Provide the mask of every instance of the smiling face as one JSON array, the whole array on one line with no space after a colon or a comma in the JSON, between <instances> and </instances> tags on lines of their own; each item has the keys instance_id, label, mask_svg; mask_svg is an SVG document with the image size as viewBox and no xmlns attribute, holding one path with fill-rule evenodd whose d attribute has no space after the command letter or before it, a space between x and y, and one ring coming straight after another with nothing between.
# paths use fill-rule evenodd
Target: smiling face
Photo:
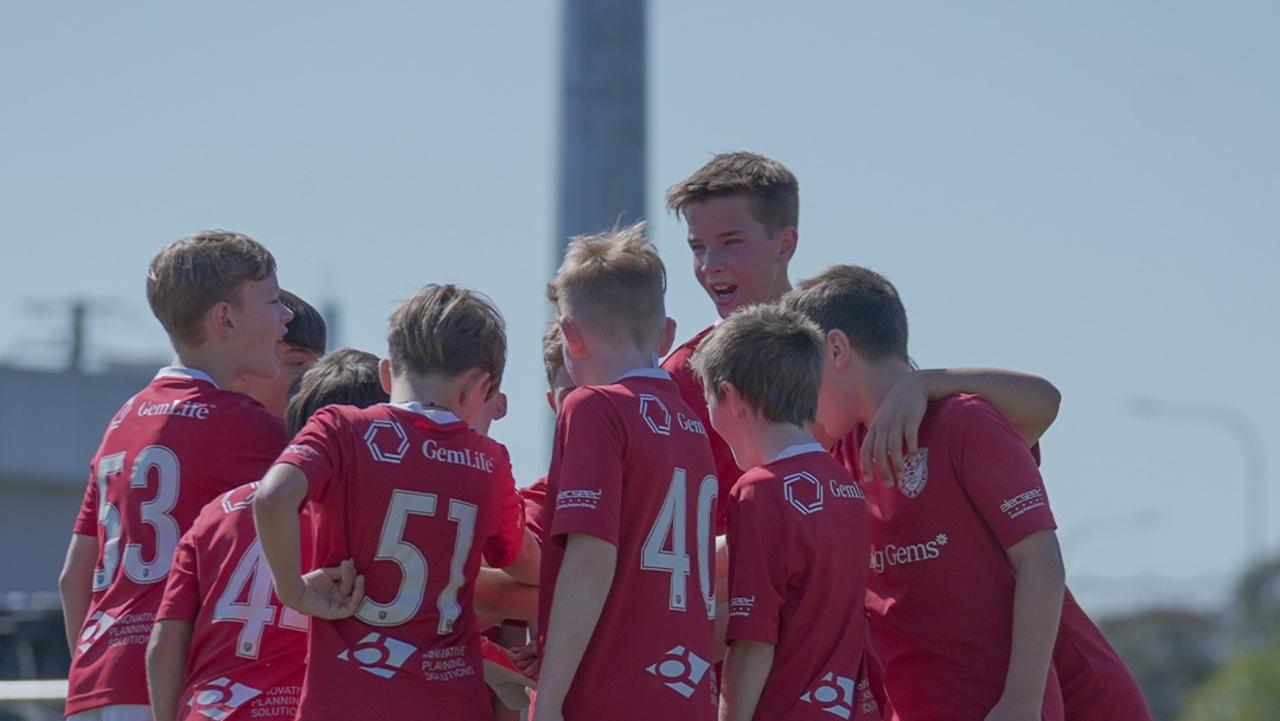
<instances>
[{"instance_id":1,"label":"smiling face","mask_svg":"<svg viewBox=\"0 0 1280 721\"><path fill-rule=\"evenodd\" d=\"M286 325L294 315L280 300L280 289L274 273L261 281L245 281L237 291L233 300L229 303L228 314L239 356L237 375L242 374L268 379L275 378L279 372L283 359L282 340L287 331Z\"/></svg>"},{"instance_id":2,"label":"smiling face","mask_svg":"<svg viewBox=\"0 0 1280 721\"><path fill-rule=\"evenodd\" d=\"M683 210L688 226L688 242L693 255L695 277L715 304L720 317L725 318L738 308L746 305L776 301L790 286L787 276L787 265L795 248L795 228L784 228L771 233L752 213L748 197L744 195L728 195L691 204Z\"/></svg>"}]
</instances>

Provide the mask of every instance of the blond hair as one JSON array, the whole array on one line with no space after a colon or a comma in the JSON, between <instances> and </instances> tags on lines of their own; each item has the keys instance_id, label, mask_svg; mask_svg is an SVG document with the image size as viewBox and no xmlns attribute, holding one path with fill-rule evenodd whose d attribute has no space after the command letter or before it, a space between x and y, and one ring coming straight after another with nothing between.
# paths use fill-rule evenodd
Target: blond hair
<instances>
[{"instance_id":1,"label":"blond hair","mask_svg":"<svg viewBox=\"0 0 1280 721\"><path fill-rule=\"evenodd\" d=\"M824 341L817 326L800 314L771 305L755 305L740 309L722 322L711 334L701 341L690 360L690 365L706 392L718 399L723 397L722 383L731 384L747 404L769 422L805 426L815 420L822 374Z\"/></svg>"},{"instance_id":2,"label":"blond hair","mask_svg":"<svg viewBox=\"0 0 1280 721\"><path fill-rule=\"evenodd\" d=\"M552 319L545 329L542 341L543 361L549 388L554 389L557 375L565 368L564 350L558 318Z\"/></svg>"},{"instance_id":3,"label":"blond hair","mask_svg":"<svg viewBox=\"0 0 1280 721\"><path fill-rule=\"evenodd\" d=\"M243 282L264 280L276 272L276 263L271 253L261 244L244 234L222 230L205 230L183 238L165 247L151 260L146 281L147 299L153 313L163 326L175 346L197 346L204 342L202 321L206 313L220 302L239 302L238 292Z\"/></svg>"},{"instance_id":4,"label":"blond hair","mask_svg":"<svg viewBox=\"0 0 1280 721\"><path fill-rule=\"evenodd\" d=\"M430 284L426 286L400 306L390 317L388 335L390 360L395 370L423 376L438 375L453 377L476 368L491 375L490 397L499 388L506 361L506 347L505 323L501 314L488 298L476 292L453 285Z\"/></svg>"},{"instance_id":5,"label":"blond hair","mask_svg":"<svg viewBox=\"0 0 1280 721\"><path fill-rule=\"evenodd\" d=\"M685 180L671 187L667 194L667 207L678 216L683 215L688 206L714 198L741 195L747 197L753 217L771 232L798 225L799 203L798 181L793 173L782 164L759 154L741 151L716 155L705 165Z\"/></svg>"},{"instance_id":6,"label":"blond hair","mask_svg":"<svg viewBox=\"0 0 1280 721\"><path fill-rule=\"evenodd\" d=\"M595 329L602 331L622 330L630 340L641 346L653 345L660 337L665 317L666 274L664 265L653 244L644 234L644 222L638 222L629 226L593 235L578 236L571 239L563 262L547 290L547 298L557 305L560 313L570 313Z\"/></svg>"}]
</instances>

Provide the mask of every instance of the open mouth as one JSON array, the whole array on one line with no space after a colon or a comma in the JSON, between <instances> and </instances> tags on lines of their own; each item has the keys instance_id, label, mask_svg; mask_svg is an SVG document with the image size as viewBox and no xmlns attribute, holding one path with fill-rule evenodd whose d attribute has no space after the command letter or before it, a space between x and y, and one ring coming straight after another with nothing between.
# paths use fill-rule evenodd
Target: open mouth
<instances>
[{"instance_id":1,"label":"open mouth","mask_svg":"<svg viewBox=\"0 0 1280 721\"><path fill-rule=\"evenodd\" d=\"M707 286L715 302L719 305L728 305L733 301L736 296L738 288L737 284L727 283L712 283Z\"/></svg>"}]
</instances>

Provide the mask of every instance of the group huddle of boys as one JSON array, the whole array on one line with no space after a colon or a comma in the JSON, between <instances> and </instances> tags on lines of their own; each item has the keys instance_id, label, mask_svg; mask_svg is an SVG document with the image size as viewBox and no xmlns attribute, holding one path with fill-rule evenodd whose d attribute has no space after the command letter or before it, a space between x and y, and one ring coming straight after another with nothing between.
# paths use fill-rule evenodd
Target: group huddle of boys
<instances>
[{"instance_id":1,"label":"group huddle of boys","mask_svg":"<svg viewBox=\"0 0 1280 721\"><path fill-rule=\"evenodd\" d=\"M783 165L753 153L719 155L668 192L669 207L686 220L696 276L722 319L667 355L676 331L665 310L666 270L640 225L573 239L547 293L555 316L544 337L544 363L557 422L548 476L517 491L506 449L487 434L507 403L499 390L507 354L504 319L484 296L452 285L428 285L391 315L386 359L347 348L326 355L323 319L304 301L278 289L272 254L246 235L208 230L167 246L151 261L146 294L177 351L175 362L119 408L96 454L60 581L72 660L65 714L76 721L303 719L514 718L532 692L534 719L822 719L1142 721L1151 715L1127 668L1066 590L1054 522L1038 467L1040 437L1056 417L1059 394L1044 379L1005 370L916 371L907 353L907 313L889 280L865 268L840 264L792 287L786 271L798 240L798 183ZM507 648L479 634L505 621L528 641Z\"/></svg>"}]
</instances>

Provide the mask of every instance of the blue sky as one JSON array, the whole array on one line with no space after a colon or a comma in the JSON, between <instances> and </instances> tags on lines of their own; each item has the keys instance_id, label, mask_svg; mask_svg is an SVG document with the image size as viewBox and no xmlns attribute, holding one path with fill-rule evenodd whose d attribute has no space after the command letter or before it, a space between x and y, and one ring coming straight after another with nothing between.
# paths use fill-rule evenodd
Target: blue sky
<instances>
[{"instance_id":1,"label":"blue sky","mask_svg":"<svg viewBox=\"0 0 1280 721\"><path fill-rule=\"evenodd\" d=\"M1061 418L1045 439L1045 470L1074 584L1095 608L1218 590L1245 558L1240 524L1245 503L1240 452L1229 435L1205 426L1136 420L1125 405L1132 395L1223 402L1252 416L1269 445L1273 480L1280 476L1276 310L1280 308L1280 76L1280 6L1268 3L883 4L710 1L651 3L649 219L672 276L669 306L685 337L713 320L713 309L693 281L681 224L662 212L661 193L718 151L746 148L777 157L796 171L803 191L797 278L835 262L857 262L884 272L900 287L912 321L912 353L923 366L997 365L1045 374L1065 393ZM460 282L490 293L508 317L512 350L507 376L513 414L494 431L512 450L519 479L530 482L544 469L548 433L538 343L554 228L558 3L385 3L63 4L11 3L0 31L0 259L10 271L0 289L0 359L33 365L54 358L55 319L26 313L28 299L84 295L113 301L114 313L92 325L95 357L156 357L166 343L142 296L145 265L159 246L197 228L216 226L246 231L271 246L281 263L281 284L310 299L341 302L343 342L380 352L385 318L397 302L428 281ZM1280 536L1275 497L1268 502L1272 549Z\"/></svg>"}]
</instances>

